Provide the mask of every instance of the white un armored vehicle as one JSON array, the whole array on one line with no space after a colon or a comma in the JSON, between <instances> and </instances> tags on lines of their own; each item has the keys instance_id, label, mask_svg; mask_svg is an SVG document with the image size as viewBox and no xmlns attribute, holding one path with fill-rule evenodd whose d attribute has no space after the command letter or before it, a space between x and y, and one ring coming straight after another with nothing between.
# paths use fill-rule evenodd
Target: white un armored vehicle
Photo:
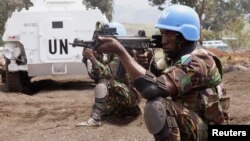
<instances>
[{"instance_id":1,"label":"white un armored vehicle","mask_svg":"<svg viewBox=\"0 0 250 141\"><path fill-rule=\"evenodd\" d=\"M82 58L82 48L74 48L68 44L75 38L80 38L84 40L91 40L97 21L107 23L108 21L98 8L88 9L82 4L82 0L32 0L33 6L26 10L24 9L19 12L17 11L13 12L12 16L7 20L3 37L4 45L4 55L6 59L6 82L7 90L13 92L23 91L21 90L30 83L30 78L38 76L69 75L88 75L85 65L81 62Z\"/></svg>"}]
</instances>

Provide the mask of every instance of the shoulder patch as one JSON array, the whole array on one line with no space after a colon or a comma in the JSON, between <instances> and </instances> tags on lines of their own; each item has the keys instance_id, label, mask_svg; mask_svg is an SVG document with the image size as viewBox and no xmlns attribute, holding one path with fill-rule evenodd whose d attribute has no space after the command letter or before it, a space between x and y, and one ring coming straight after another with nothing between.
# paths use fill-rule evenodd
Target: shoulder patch
<instances>
[{"instance_id":1,"label":"shoulder patch","mask_svg":"<svg viewBox=\"0 0 250 141\"><path fill-rule=\"evenodd\" d=\"M181 59L181 64L184 65L188 65L192 60L192 56L189 54L182 56Z\"/></svg>"}]
</instances>

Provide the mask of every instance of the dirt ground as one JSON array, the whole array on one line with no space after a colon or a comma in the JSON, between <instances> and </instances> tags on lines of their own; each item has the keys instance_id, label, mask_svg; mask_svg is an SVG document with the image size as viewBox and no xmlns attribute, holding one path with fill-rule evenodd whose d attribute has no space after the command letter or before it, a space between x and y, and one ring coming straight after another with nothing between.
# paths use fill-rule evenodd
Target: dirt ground
<instances>
[{"instance_id":1,"label":"dirt ground","mask_svg":"<svg viewBox=\"0 0 250 141\"><path fill-rule=\"evenodd\" d=\"M63 78L34 78L32 84L33 90L31 95L19 93L9 93L5 92L4 84L0 82L0 140L3 141L80 141L153 141L153 137L147 131L142 115L135 119L114 119L110 118L103 122L104 126L97 128L91 128L75 127L75 124L87 119L90 113L94 98L93 96L94 92L93 89L95 85L88 77L79 76L73 77L66 76ZM246 71L233 71L225 74L223 80L227 89L227 93L231 98L231 105L230 110L231 120L231 124L250 124L250 75L250 68ZM143 108L145 104L145 100L143 100L140 105Z\"/></svg>"}]
</instances>

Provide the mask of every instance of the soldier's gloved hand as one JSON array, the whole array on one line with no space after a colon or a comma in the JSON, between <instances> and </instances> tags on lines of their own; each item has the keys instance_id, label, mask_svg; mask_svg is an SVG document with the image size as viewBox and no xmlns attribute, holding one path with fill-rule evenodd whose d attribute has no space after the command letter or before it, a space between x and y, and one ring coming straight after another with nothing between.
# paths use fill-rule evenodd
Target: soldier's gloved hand
<instances>
[{"instance_id":1,"label":"soldier's gloved hand","mask_svg":"<svg viewBox=\"0 0 250 141\"><path fill-rule=\"evenodd\" d=\"M113 53L119 56L120 55L126 51L123 46L123 45L120 44L116 39L109 37L98 37L100 42L101 42L101 44L97 49L97 50L102 52L105 53Z\"/></svg>"},{"instance_id":2,"label":"soldier's gloved hand","mask_svg":"<svg viewBox=\"0 0 250 141\"><path fill-rule=\"evenodd\" d=\"M137 51L135 52L134 57L137 62L145 68L147 69L149 66L151 60L153 56L153 52L150 50L147 51L143 53L141 53Z\"/></svg>"}]
</instances>

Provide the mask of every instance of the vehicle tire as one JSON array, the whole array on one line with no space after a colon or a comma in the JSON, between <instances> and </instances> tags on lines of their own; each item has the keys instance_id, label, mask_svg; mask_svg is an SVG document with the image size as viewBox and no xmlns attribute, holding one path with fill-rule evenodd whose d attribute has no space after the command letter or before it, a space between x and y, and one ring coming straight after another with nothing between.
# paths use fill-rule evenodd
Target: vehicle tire
<instances>
[{"instance_id":1,"label":"vehicle tire","mask_svg":"<svg viewBox=\"0 0 250 141\"><path fill-rule=\"evenodd\" d=\"M9 72L8 69L9 60L7 60L6 63L6 87L8 92L21 92L25 89L23 88L29 87L31 78L28 76L27 72L21 71L13 72Z\"/></svg>"},{"instance_id":2,"label":"vehicle tire","mask_svg":"<svg viewBox=\"0 0 250 141\"><path fill-rule=\"evenodd\" d=\"M7 91L10 92L21 92L25 89L23 88L27 88L29 87L31 78L29 77L28 76L26 72L18 71L20 72L10 72L6 71L6 83Z\"/></svg>"},{"instance_id":3,"label":"vehicle tire","mask_svg":"<svg viewBox=\"0 0 250 141\"><path fill-rule=\"evenodd\" d=\"M7 91L10 92L21 92L23 88L23 84L21 82L21 77L19 72L10 72L6 71L6 83Z\"/></svg>"}]
</instances>

